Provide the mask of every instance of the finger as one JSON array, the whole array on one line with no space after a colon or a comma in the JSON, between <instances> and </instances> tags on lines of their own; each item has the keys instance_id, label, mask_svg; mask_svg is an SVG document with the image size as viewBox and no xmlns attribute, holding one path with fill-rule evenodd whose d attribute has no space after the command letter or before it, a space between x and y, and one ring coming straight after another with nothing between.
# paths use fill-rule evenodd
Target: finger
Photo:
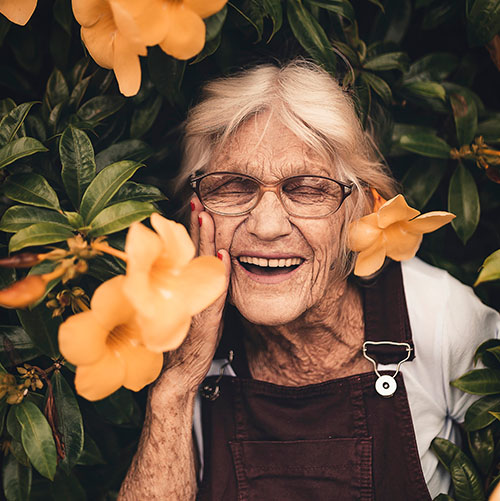
<instances>
[{"instance_id":1,"label":"finger","mask_svg":"<svg viewBox=\"0 0 500 501\"><path fill-rule=\"evenodd\" d=\"M213 219L209 213L203 211L198 214L199 220L199 256L206 255L212 256L216 255L215 248L215 225Z\"/></svg>"},{"instance_id":2,"label":"finger","mask_svg":"<svg viewBox=\"0 0 500 501\"><path fill-rule=\"evenodd\" d=\"M190 222L189 231L191 239L192 239L196 249L198 252L199 244L199 232L200 234L199 213L203 210L203 206L195 194L190 201L191 212L190 217Z\"/></svg>"}]
</instances>

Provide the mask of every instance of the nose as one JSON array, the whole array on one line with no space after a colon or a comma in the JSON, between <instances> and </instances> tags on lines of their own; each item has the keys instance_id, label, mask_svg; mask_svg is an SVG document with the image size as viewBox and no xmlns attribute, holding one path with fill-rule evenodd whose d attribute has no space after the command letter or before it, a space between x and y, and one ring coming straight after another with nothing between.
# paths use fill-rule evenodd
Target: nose
<instances>
[{"instance_id":1,"label":"nose","mask_svg":"<svg viewBox=\"0 0 500 501\"><path fill-rule=\"evenodd\" d=\"M291 233L292 229L288 214L285 210L275 193L269 192L265 192L258 204L250 213L246 222L247 230L261 240L272 241Z\"/></svg>"}]
</instances>

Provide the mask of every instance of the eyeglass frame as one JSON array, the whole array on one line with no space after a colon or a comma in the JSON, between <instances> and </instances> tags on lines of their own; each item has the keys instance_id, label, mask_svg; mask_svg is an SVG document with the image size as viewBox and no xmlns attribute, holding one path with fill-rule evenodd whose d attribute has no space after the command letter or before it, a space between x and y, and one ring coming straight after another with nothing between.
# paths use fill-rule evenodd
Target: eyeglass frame
<instances>
[{"instance_id":1,"label":"eyeglass frame","mask_svg":"<svg viewBox=\"0 0 500 501\"><path fill-rule=\"evenodd\" d=\"M265 192L274 192L277 198L288 215L295 217L307 219L319 219L327 217L337 212L340 208L347 197L353 193L354 183L348 184L326 176L307 174L296 175L284 178L276 183L268 184L250 175L235 172L225 171L216 171L198 175L192 174L189 180L189 184L198 197L204 208L213 213L218 215L231 217L236 216L240 216L248 214L257 207ZM281 191L280 189L285 182L296 178L302 178L304 177L310 177L332 181L339 185L342 191L342 198L337 208L325 215L319 216L303 216L294 214L289 211L281 199ZM259 187L259 191L255 202L252 207L244 211L232 214L228 214L206 207L199 190L200 183L204 178L214 174L228 174L243 177L251 180L257 183Z\"/></svg>"}]
</instances>

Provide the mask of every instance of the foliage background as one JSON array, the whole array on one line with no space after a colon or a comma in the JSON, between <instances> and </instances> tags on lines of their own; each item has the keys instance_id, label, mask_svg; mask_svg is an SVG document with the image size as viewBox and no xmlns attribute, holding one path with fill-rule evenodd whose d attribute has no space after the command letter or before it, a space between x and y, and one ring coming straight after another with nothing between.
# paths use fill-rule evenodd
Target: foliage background
<instances>
[{"instance_id":1,"label":"foliage background","mask_svg":"<svg viewBox=\"0 0 500 501\"><path fill-rule=\"evenodd\" d=\"M425 238L419 256L472 285L485 258L500 248L500 91L500 1L488 0L235 0L207 21L207 43L201 55L186 63L167 56L157 47L149 48L147 58L142 58L142 87L134 98L121 97L113 73L98 67L85 53L69 0L42 0L25 28L0 18L0 211L0 254L6 257L10 251L64 241L75 230L87 238L110 234L108 242L122 248L125 227L159 209L172 218L180 205L164 196L179 165L180 125L204 81L256 63L287 60L300 55L315 60L342 81L347 93L354 95L362 121L372 132L411 205L421 210L449 210L458 216L453 225ZM114 500L137 443L143 416L145 391L136 394L124 389L94 404L74 394L72 366L60 364L56 334L61 317L53 318L44 301L28 311L1 310L0 369L21 378L18 368L24 363L39 368L43 389L33 388L17 405L0 400L3 494L7 499ZM465 459L449 444L435 443L441 461L454 471L455 499L482 499L498 479L498 421L490 411L500 411L500 372L492 358L488 367L494 372L475 377L481 386L472 390L497 399L477 411L483 418L463 454L473 459ZM87 221L79 205L82 192L96 173L112 164L121 177L115 191L99 209L100 225ZM88 273L63 285L57 280L50 284L53 293L78 285L90 296L100 282L125 270L119 260L110 257L90 259ZM475 289L484 302L500 308L499 281L487 281ZM26 270L0 269L0 287L5 287L26 274ZM500 278L499 256L490 259L488 280ZM55 223L48 238L32 224ZM55 447L58 439L65 445L64 460ZM481 135L488 146L469 147ZM32 272L44 273L50 269L43 263ZM72 181L76 175L84 174L79 186ZM466 145L470 149L450 153ZM485 393L485 377L491 384Z\"/></svg>"}]
</instances>

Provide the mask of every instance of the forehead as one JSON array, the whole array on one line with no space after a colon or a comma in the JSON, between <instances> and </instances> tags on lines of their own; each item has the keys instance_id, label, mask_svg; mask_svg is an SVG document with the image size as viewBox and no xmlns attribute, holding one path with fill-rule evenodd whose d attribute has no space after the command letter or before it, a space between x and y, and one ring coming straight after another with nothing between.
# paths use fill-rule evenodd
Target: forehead
<instances>
[{"instance_id":1,"label":"forehead","mask_svg":"<svg viewBox=\"0 0 500 501\"><path fill-rule=\"evenodd\" d=\"M328 176L334 176L335 174L332 161L326 159L307 145L277 119L267 112L255 116L246 121L238 130L215 154L208 171L228 171L249 174L266 182L270 182L298 174L312 174Z\"/></svg>"}]
</instances>

